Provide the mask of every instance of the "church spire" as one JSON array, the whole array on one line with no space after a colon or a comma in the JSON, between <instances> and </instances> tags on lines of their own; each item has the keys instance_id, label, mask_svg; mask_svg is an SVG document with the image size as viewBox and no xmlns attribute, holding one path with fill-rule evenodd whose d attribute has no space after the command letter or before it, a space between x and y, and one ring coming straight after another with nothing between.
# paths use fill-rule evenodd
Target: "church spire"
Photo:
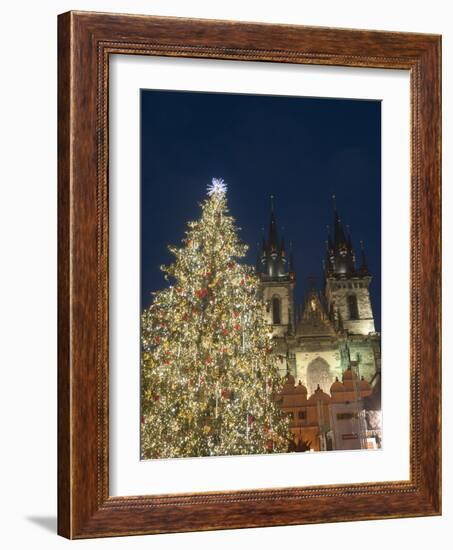
<instances>
[{"instance_id":1,"label":"church spire","mask_svg":"<svg viewBox=\"0 0 453 550\"><path fill-rule=\"evenodd\" d=\"M282 236L280 243L279 252L281 255L281 257L286 259L286 251L285 246L284 239Z\"/></svg>"},{"instance_id":2,"label":"church spire","mask_svg":"<svg viewBox=\"0 0 453 550\"><path fill-rule=\"evenodd\" d=\"M331 236L330 225L328 225L326 226L327 230L327 238L326 245L328 249L333 248L333 242Z\"/></svg>"},{"instance_id":3,"label":"church spire","mask_svg":"<svg viewBox=\"0 0 453 550\"><path fill-rule=\"evenodd\" d=\"M277 253L278 249L278 237L277 224L275 214L275 202L274 204L275 199L274 194L270 196L271 211L269 227L269 236L268 247L270 256Z\"/></svg>"},{"instance_id":4,"label":"church spire","mask_svg":"<svg viewBox=\"0 0 453 550\"><path fill-rule=\"evenodd\" d=\"M294 264L293 249L292 245L292 241L290 241L289 246L289 251L290 249L289 256L289 271L291 278L294 278L295 273Z\"/></svg>"},{"instance_id":5,"label":"church spire","mask_svg":"<svg viewBox=\"0 0 453 550\"><path fill-rule=\"evenodd\" d=\"M260 268L259 273L261 277L270 280L283 280L290 277L292 259L288 262L285 245L283 237L279 239L279 234L275 210L275 195L270 195L270 212L268 238L263 237L263 241L259 264Z\"/></svg>"},{"instance_id":6,"label":"church spire","mask_svg":"<svg viewBox=\"0 0 453 550\"><path fill-rule=\"evenodd\" d=\"M347 245L347 241L343 225L338 213L335 209L334 216L334 241L336 246Z\"/></svg>"},{"instance_id":7,"label":"church spire","mask_svg":"<svg viewBox=\"0 0 453 550\"><path fill-rule=\"evenodd\" d=\"M367 265L363 248L361 265L356 265L353 242L349 226L343 223L338 211L336 203L334 201L333 210L334 223L332 236L328 235L326 256L325 285L325 293L328 306L335 311L336 325L338 332L345 331L352 334L369 334L375 331L374 319L371 304L369 288L372 278Z\"/></svg>"},{"instance_id":8,"label":"church spire","mask_svg":"<svg viewBox=\"0 0 453 550\"><path fill-rule=\"evenodd\" d=\"M351 235L348 226L346 231L337 209L335 194L332 197L333 201L334 219L333 229L334 228L333 238L331 237L329 227L328 230L327 253L326 261L327 265L327 273L331 275L352 275L356 272L355 263L355 258L352 243Z\"/></svg>"}]
</instances>

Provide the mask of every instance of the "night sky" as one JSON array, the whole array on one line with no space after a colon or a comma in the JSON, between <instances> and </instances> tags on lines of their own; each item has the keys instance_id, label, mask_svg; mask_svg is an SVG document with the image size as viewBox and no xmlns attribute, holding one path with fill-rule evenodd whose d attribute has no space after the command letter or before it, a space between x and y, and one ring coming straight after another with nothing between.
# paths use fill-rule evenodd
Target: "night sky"
<instances>
[{"instance_id":1,"label":"night sky","mask_svg":"<svg viewBox=\"0 0 453 550\"><path fill-rule=\"evenodd\" d=\"M152 292L167 285L159 265L171 262L173 257L167 250L167 244L181 245L187 221L200 218L200 202L206 197L206 187L214 176L224 178L227 184L229 209L239 227L241 240L250 246L247 262L254 265L263 228L268 229L271 193L275 195L275 209L279 231L285 238L286 246L292 240L296 275L296 302L301 303L310 277L316 277L317 287L322 288L322 269L328 225L333 225L332 193L336 195L337 209L344 224L349 225L357 259L360 260L360 240L364 241L369 267L373 275L371 287L376 326L380 331L381 292L381 103L377 101L208 93L141 90L141 166L142 186L141 209L141 291L142 309L150 304Z\"/></svg>"}]
</instances>

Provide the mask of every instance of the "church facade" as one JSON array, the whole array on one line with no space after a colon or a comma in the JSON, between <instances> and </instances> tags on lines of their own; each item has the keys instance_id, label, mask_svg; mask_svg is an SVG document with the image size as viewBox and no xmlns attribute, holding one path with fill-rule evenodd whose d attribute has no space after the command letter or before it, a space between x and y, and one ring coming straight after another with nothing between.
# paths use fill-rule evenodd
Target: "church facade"
<instances>
[{"instance_id":1,"label":"church facade","mask_svg":"<svg viewBox=\"0 0 453 550\"><path fill-rule=\"evenodd\" d=\"M305 391L308 399L322 395L339 403L338 385L346 378L355 381L349 390L355 393L356 399L349 397L345 404L356 401L360 404L360 413L366 414L363 405L363 398L379 393L380 400L381 343L380 334L376 332L370 293L371 276L362 245L361 260L358 265L350 234L346 230L335 207L333 230L326 244L326 255L323 268L323 287L321 291L313 287L308 290L301 306L295 305L294 292L296 284L296 276L291 250L288 256L283 239L279 238L276 216L272 206L268 234L264 236L256 267L260 282L261 292L274 342L274 352L277 356L281 374L287 378L286 390L292 391L289 386L298 384L301 394ZM301 419L305 413L301 410L298 414ZM293 426L298 424L294 419ZM366 393L362 392L366 385Z\"/></svg>"}]
</instances>

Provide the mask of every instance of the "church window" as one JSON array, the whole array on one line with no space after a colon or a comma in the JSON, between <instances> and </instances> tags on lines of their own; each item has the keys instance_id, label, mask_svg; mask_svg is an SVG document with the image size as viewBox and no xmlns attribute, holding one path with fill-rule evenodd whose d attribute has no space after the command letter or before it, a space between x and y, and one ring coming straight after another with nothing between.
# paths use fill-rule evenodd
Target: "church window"
<instances>
[{"instance_id":1,"label":"church window","mask_svg":"<svg viewBox=\"0 0 453 550\"><path fill-rule=\"evenodd\" d=\"M350 294L347 298L348 307L349 313L349 319L354 320L355 320L359 319L358 308L357 299L356 295Z\"/></svg>"},{"instance_id":2,"label":"church window","mask_svg":"<svg viewBox=\"0 0 453 550\"><path fill-rule=\"evenodd\" d=\"M329 364L321 357L317 357L308 365L307 370L307 389L310 394L314 392L317 388L319 384L320 389L325 389L330 387L332 383L332 377Z\"/></svg>"},{"instance_id":3,"label":"church window","mask_svg":"<svg viewBox=\"0 0 453 550\"><path fill-rule=\"evenodd\" d=\"M272 299L272 314L273 324L281 324L281 305L280 298L276 296L275 295Z\"/></svg>"}]
</instances>

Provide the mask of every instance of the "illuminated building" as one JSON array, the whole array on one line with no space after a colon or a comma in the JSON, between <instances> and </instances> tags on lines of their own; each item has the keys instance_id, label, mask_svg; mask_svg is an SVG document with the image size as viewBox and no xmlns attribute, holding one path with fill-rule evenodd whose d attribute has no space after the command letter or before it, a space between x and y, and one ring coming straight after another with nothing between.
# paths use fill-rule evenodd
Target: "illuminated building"
<instances>
[{"instance_id":1,"label":"illuminated building","mask_svg":"<svg viewBox=\"0 0 453 550\"><path fill-rule=\"evenodd\" d=\"M276 216L272 199L268 236L264 238L257 262L257 272L260 278L262 298L265 304L267 320L272 329L274 352L278 358L281 375L288 377L282 395L281 407L290 415L297 446L303 447L308 440L313 450L363 448L378 445L380 441L380 400L375 396L380 395L380 334L376 332L370 294L371 275L362 245L360 267L356 266L356 259L350 233L346 231L336 209L334 213L333 234L327 238L322 291L312 286L306 294L302 308L293 303L296 278L292 253L287 254L283 239L279 238Z\"/></svg>"}]
</instances>

